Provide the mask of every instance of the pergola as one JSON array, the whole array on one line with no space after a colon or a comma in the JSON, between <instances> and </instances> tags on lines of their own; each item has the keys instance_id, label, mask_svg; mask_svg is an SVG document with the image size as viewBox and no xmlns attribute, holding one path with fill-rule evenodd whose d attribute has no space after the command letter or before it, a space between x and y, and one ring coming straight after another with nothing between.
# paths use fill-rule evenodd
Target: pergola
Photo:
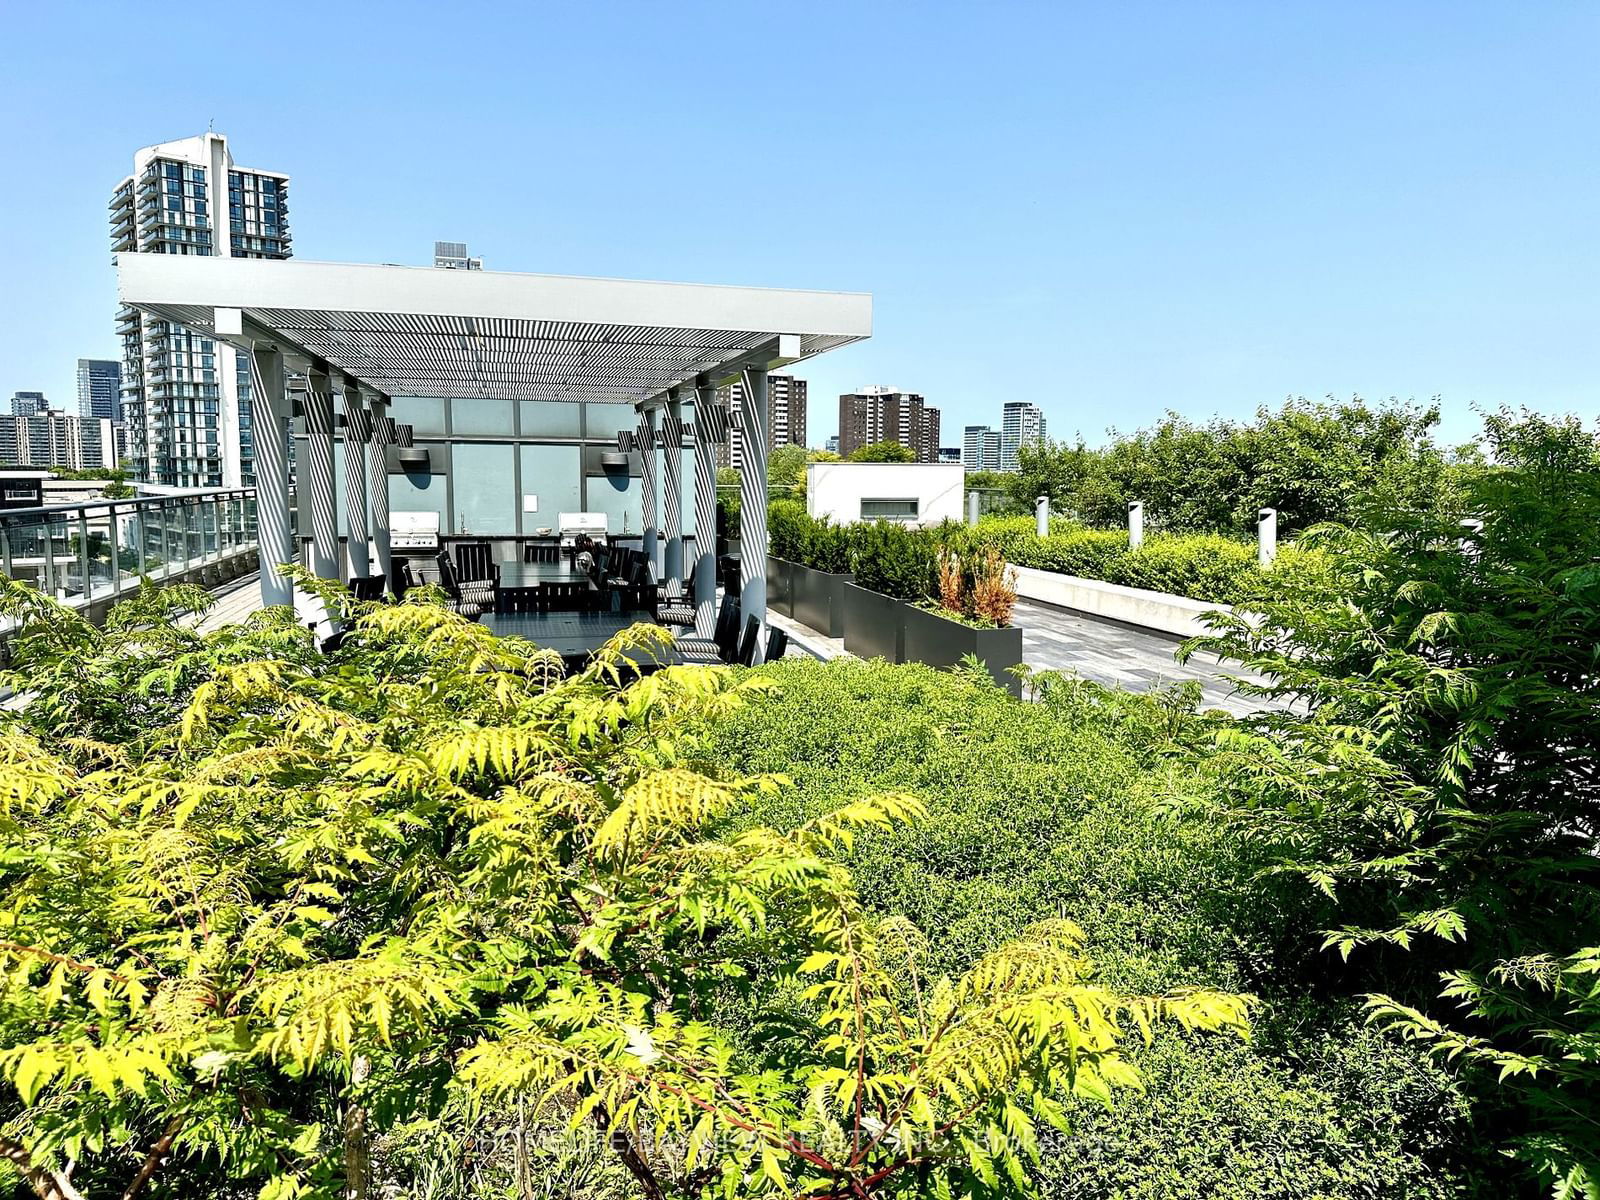
<instances>
[{"instance_id":1,"label":"pergola","mask_svg":"<svg viewBox=\"0 0 1600 1200\"><path fill-rule=\"evenodd\" d=\"M662 578L683 581L682 448L693 449L696 632L711 635L715 600L715 448L736 420L742 429L740 610L766 626L768 372L871 335L869 295L425 268L124 253L116 258L120 302L233 346L248 356L253 374L257 503L263 603L290 604L293 592L272 567L294 560L287 481L288 376L307 377L303 405L308 442L299 482L311 502L311 565L318 575L335 579L340 573L333 479L334 396L340 395L345 416L347 567L350 576L368 575L368 534L381 572L392 579L385 447L398 436L386 409L391 397L409 394L618 404L620 446L641 451L644 548ZM741 382L741 412L729 415L715 400L719 386ZM664 480L658 479L656 446L678 451L661 456ZM693 404L693 423L682 420L685 401Z\"/></svg>"}]
</instances>

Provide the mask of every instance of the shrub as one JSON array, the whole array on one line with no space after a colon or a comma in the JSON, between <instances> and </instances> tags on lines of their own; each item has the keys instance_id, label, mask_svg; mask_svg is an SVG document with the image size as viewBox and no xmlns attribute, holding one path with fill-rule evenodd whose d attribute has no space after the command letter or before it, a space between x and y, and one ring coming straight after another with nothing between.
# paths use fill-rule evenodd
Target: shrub
<instances>
[{"instance_id":1,"label":"shrub","mask_svg":"<svg viewBox=\"0 0 1600 1200\"><path fill-rule=\"evenodd\" d=\"M1348 1007L1306 1000L1297 957L1277 958L1298 936L1253 884L1254 855L1224 827L1180 816L1176 800L1215 793L1205 763L1170 751L1208 728L1174 697L1141 697L1062 679L1036 704L1017 703L987 683L918 666L793 660L761 669L781 686L712 728L711 755L734 770L786 772L797 787L764 800L748 819L791 828L838 798L892 788L923 796L930 810L916 826L859 838L846 857L865 902L879 910L904 912L932 936L931 954L941 970L958 970L1042 914L1067 911L1083 922L1100 950L1101 977L1125 986L1172 987L1204 979L1260 991L1268 1007L1253 1045L1235 1046L1176 1039L1140 1055L1147 1091L1108 1114L1094 1104L1072 1107L1073 1144L1046 1141L1039 1181L1044 1195L1075 1200L1185 1200L1202 1197L1345 1200L1462 1195L1468 1182L1461 1163L1471 1136L1460 1093L1419 1051L1366 1031Z\"/></svg>"},{"instance_id":2,"label":"shrub","mask_svg":"<svg viewBox=\"0 0 1600 1200\"><path fill-rule=\"evenodd\" d=\"M921 600L935 594L935 543L930 531L914 529L892 522L881 521L856 524L850 527L853 570L857 585L903 600Z\"/></svg>"},{"instance_id":3,"label":"shrub","mask_svg":"<svg viewBox=\"0 0 1600 1200\"><path fill-rule=\"evenodd\" d=\"M939 605L945 609L956 612L963 612L964 586L964 575L961 562L952 548L943 545L939 550L937 562L937 596Z\"/></svg>"},{"instance_id":4,"label":"shrub","mask_svg":"<svg viewBox=\"0 0 1600 1200\"><path fill-rule=\"evenodd\" d=\"M1111 1113L1096 1105L1073 1106L1073 1138L1052 1147L1041 1172L1040 1191L1045 1196L1114 1197L1118 1200L1211 1200L1218 1197L1292 1200L1341 1197L1444 1200L1464 1194L1463 1170L1435 1166L1456 1156L1452 1142L1468 1124L1465 1102L1440 1071L1359 1025L1359 1016L1350 1013L1348 1031L1298 1037L1278 1054L1258 1048L1174 1042L1152 1047L1138 1059L1147 1088Z\"/></svg>"},{"instance_id":5,"label":"shrub","mask_svg":"<svg viewBox=\"0 0 1600 1200\"><path fill-rule=\"evenodd\" d=\"M1191 643L1245 663L1271 682L1258 689L1294 705L1220 747L1238 792L1221 818L1247 827L1323 910L1321 945L1347 958L1350 990L1366 994L1376 1017L1457 1067L1510 1110L1495 1129L1558 1196L1600 1196L1600 987L1600 863L1594 851L1600 809L1600 435L1576 417L1552 419L1504 410L1485 419L1496 467L1467 481L1459 504L1420 514L1395 508L1370 531L1325 525L1306 534L1329 550L1326 576L1298 575L1250 617L1216 615L1213 635Z\"/></svg>"},{"instance_id":6,"label":"shrub","mask_svg":"<svg viewBox=\"0 0 1600 1200\"><path fill-rule=\"evenodd\" d=\"M775 499L770 502L768 512L769 540L769 551L775 557L791 562L804 562L807 538L811 519L806 512L803 504L793 500Z\"/></svg>"},{"instance_id":7,"label":"shrub","mask_svg":"<svg viewBox=\"0 0 1600 1200\"><path fill-rule=\"evenodd\" d=\"M1216 535L1158 536L1150 537L1138 551L1125 551L1108 564L1113 583L1188 596L1199 600L1231 604L1240 603L1259 593L1261 584L1256 547Z\"/></svg>"},{"instance_id":8,"label":"shrub","mask_svg":"<svg viewBox=\"0 0 1600 1200\"><path fill-rule=\"evenodd\" d=\"M1434 509L1473 471L1473 455L1447 451L1434 442L1438 404L1338 402L1329 397L1325 402L1288 399L1279 409L1259 408L1252 422L1217 418L1199 426L1169 411L1152 427L1130 434L1111 431L1110 444L1095 450L1081 442L1026 445L1019 452L1019 470L1007 474L1002 483L1014 505L1030 508L1036 495L1049 495L1058 508L1096 525L1121 522L1129 500L1144 500L1150 521L1166 531L1250 533L1260 506L1277 508L1280 530L1288 535L1325 521L1362 522L1384 501L1415 512Z\"/></svg>"},{"instance_id":9,"label":"shrub","mask_svg":"<svg viewBox=\"0 0 1600 1200\"><path fill-rule=\"evenodd\" d=\"M1091 530L1053 519L1051 536L1038 538L1032 519L1008 518L984 521L965 535L973 542L995 546L1014 565L1175 594L1219 604L1238 604L1260 595L1270 584L1258 566L1256 545L1216 535L1155 534L1148 536L1139 550L1129 550L1127 533L1122 530ZM1300 562L1288 547L1279 554L1282 566Z\"/></svg>"},{"instance_id":10,"label":"shrub","mask_svg":"<svg viewBox=\"0 0 1600 1200\"><path fill-rule=\"evenodd\" d=\"M997 627L1009 626L1017 597L1011 578L1014 574L998 551L991 547L978 552L969 564L971 580L970 603L971 615L979 620L988 622Z\"/></svg>"},{"instance_id":11,"label":"shrub","mask_svg":"<svg viewBox=\"0 0 1600 1200\"><path fill-rule=\"evenodd\" d=\"M286 606L212 634L150 626L196 603L193 588L165 600L148 589L112 612L105 631L22 584L0 578L0 613L18 620L29 687L111 676L172 700L176 719L132 722L114 743L87 736L80 696L0 712L5 860L0 875L0 1074L8 1086L0 1145L0 1189L56 1198L113 1194L366 1200L427 1190L422 1181L371 1177L373 1135L437 1118L493 1134L470 1116L487 1102L518 1111L517 1194L529 1195L525 1111L549 1132L590 1128L647 1197L991 1195L996 1177L1019 1181L1040 1121L1064 1128L1060 1105L1139 1083L1124 1046L1159 1024L1242 1033L1252 1001L1205 988L1132 995L1099 978L1078 925L1054 914L955 974L936 971L925 936L903 918L870 913L835 856L862 833L917 818L924 806L909 794L858 795L792 831L725 826L781 781L703 769L703 729L772 685L759 675L688 665L644 676L627 668L671 641L655 625L619 632L581 673L565 675L558 656L422 601L367 605L295 568L296 586L323 594L352 619L344 642L324 656ZM378 1159L404 1171L403 1138ZM545 1150L549 1170L584 1165Z\"/></svg>"},{"instance_id":12,"label":"shrub","mask_svg":"<svg viewBox=\"0 0 1600 1200\"><path fill-rule=\"evenodd\" d=\"M837 574L850 573L853 569L851 533L847 528L833 525L827 522L812 520L805 537L803 563L814 570Z\"/></svg>"}]
</instances>

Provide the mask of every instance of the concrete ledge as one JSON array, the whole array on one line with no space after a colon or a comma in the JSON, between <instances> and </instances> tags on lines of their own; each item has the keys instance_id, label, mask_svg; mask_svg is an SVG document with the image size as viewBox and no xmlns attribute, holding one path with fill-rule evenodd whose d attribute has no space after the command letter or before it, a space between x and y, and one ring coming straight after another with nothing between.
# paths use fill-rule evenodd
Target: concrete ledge
<instances>
[{"instance_id":1,"label":"concrete ledge","mask_svg":"<svg viewBox=\"0 0 1600 1200\"><path fill-rule=\"evenodd\" d=\"M1014 565L1018 597L1137 627L1159 631L1181 637L1190 637L1210 632L1200 620L1202 614L1215 611L1232 612L1230 605L1196 600L1186 597Z\"/></svg>"}]
</instances>

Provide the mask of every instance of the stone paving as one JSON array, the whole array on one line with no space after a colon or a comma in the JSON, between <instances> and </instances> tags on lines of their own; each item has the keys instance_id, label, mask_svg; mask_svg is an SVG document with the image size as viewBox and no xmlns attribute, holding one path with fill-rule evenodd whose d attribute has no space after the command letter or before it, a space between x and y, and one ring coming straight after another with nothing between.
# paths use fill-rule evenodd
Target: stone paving
<instances>
[{"instance_id":1,"label":"stone paving","mask_svg":"<svg viewBox=\"0 0 1600 1200\"><path fill-rule=\"evenodd\" d=\"M1046 605L1019 601L1013 620L1023 628L1024 661L1033 668L1066 671L1104 685L1132 691L1146 691L1192 679L1202 686L1202 705L1240 716L1264 707L1277 707L1237 693L1227 677L1233 675L1261 679L1234 664L1223 665L1214 654L1198 654L1181 666L1174 657L1181 639L1150 631L1131 628ZM797 649L826 660L847 654L842 639L833 639L780 615L770 615L771 623L791 634L790 654Z\"/></svg>"},{"instance_id":2,"label":"stone paving","mask_svg":"<svg viewBox=\"0 0 1600 1200\"><path fill-rule=\"evenodd\" d=\"M1223 664L1214 654L1197 654L1183 665L1174 658L1181 639L1145 630L1139 630L1041 604L1018 601L1013 620L1023 628L1024 661L1035 668L1067 671L1105 685L1132 691L1146 691L1189 680L1201 683L1203 707L1219 708L1237 716L1273 706L1236 691L1228 676L1262 679L1234 663Z\"/></svg>"},{"instance_id":3,"label":"stone paving","mask_svg":"<svg viewBox=\"0 0 1600 1200\"><path fill-rule=\"evenodd\" d=\"M223 589L215 589L218 603L194 624L202 632L211 632L226 625L240 622L251 613L261 608L259 577L255 572L231 582Z\"/></svg>"}]
</instances>

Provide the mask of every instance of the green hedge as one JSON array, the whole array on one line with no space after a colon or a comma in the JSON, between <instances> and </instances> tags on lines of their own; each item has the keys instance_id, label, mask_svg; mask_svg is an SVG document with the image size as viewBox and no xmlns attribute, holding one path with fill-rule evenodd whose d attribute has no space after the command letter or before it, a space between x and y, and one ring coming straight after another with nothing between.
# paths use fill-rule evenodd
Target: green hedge
<instances>
[{"instance_id":1,"label":"green hedge","mask_svg":"<svg viewBox=\"0 0 1600 1200\"><path fill-rule=\"evenodd\" d=\"M933 594L937 548L943 541L953 544L959 552L992 544L1012 564L1223 604L1240 604L1269 593L1280 571L1313 566L1313 557L1292 547L1281 548L1278 562L1267 572L1259 569L1256 545L1217 535L1150 534L1137 552L1128 548L1126 531L1089 530L1062 518L1052 518L1050 536L1039 538L1033 517L986 518L975 528L952 524L918 531L889 521L836 526L810 517L798 502L775 499L769 509L770 550L775 556L820 570L854 573L860 585L906 600L919 600Z\"/></svg>"},{"instance_id":2,"label":"green hedge","mask_svg":"<svg viewBox=\"0 0 1600 1200\"><path fill-rule=\"evenodd\" d=\"M1203 758L1170 754L1173 737L1198 720L1174 702L1072 683L1050 688L1038 703L1016 702L989 684L919 666L790 660L761 669L781 690L758 697L711 731L711 757L741 771L782 771L798 785L762 800L747 821L793 826L852 797L889 789L913 791L930 806L925 821L858 839L847 856L864 899L881 910L906 913L930 938L938 970L958 971L1033 920L1064 913L1085 926L1102 976L1115 985L1154 990L1204 983L1253 991L1264 1001L1252 1043L1170 1036L1135 1054L1148 1090L1120 1093L1112 1110L1075 1102L1070 1135L1047 1142L1039 1180L1043 1196L1081 1200L1302 1200L1435 1200L1469 1193L1471 1128L1462 1095L1420 1049L1367 1031L1359 1012L1318 998L1298 950L1312 934L1263 901L1248 847L1215 822L1175 814L1174 797L1205 797L1216 788Z\"/></svg>"},{"instance_id":3,"label":"green hedge","mask_svg":"<svg viewBox=\"0 0 1600 1200\"><path fill-rule=\"evenodd\" d=\"M821 571L854 574L858 584L900 599L918 601L933 593L937 537L935 531L914 529L892 522L868 522L839 526L810 517L800 503L779 499L769 504L769 550L774 556Z\"/></svg>"},{"instance_id":4,"label":"green hedge","mask_svg":"<svg viewBox=\"0 0 1600 1200\"><path fill-rule=\"evenodd\" d=\"M1281 548L1277 562L1266 572L1258 566L1257 545L1211 534L1149 534L1138 551L1130 550L1125 530L1090 530L1053 518L1049 537L1038 538L1032 518L988 518L963 535L970 540L996 546L1011 564L1189 597L1198 600L1222 604L1241 604L1270 592L1277 573L1311 565L1309 556L1290 547Z\"/></svg>"},{"instance_id":5,"label":"green hedge","mask_svg":"<svg viewBox=\"0 0 1600 1200\"><path fill-rule=\"evenodd\" d=\"M1129 550L1127 532L1080 530L1017 543L1007 556L1012 564L1185 596L1204 601L1233 604L1260 593L1262 582L1255 548L1215 535L1151 535L1139 550Z\"/></svg>"}]
</instances>

